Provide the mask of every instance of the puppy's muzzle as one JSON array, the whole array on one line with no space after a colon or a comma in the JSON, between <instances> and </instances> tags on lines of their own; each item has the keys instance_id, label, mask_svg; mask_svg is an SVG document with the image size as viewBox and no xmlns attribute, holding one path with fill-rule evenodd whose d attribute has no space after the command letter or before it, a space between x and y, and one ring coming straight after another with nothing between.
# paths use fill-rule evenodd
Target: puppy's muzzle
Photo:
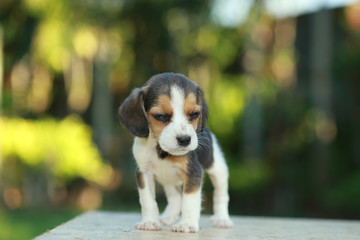
<instances>
[{"instance_id":1,"label":"puppy's muzzle","mask_svg":"<svg viewBox=\"0 0 360 240\"><path fill-rule=\"evenodd\" d=\"M185 147L189 145L191 141L191 137L186 135L184 136L178 136L177 139L179 145L183 147Z\"/></svg>"}]
</instances>

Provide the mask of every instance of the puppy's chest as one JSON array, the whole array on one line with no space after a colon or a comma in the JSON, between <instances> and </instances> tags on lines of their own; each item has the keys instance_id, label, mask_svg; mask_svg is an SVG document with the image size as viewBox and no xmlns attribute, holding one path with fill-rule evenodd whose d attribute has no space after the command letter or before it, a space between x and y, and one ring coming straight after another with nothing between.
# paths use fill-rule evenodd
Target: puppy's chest
<instances>
[{"instance_id":1,"label":"puppy's chest","mask_svg":"<svg viewBox=\"0 0 360 240\"><path fill-rule=\"evenodd\" d=\"M180 177L183 172L183 164L181 163L169 161L164 159L160 159L156 150L156 145L144 139L135 139L133 149L133 153L138 166L140 171L150 173L154 175L157 181L164 185L170 184L171 185L177 185L181 184L181 177Z\"/></svg>"}]
</instances>

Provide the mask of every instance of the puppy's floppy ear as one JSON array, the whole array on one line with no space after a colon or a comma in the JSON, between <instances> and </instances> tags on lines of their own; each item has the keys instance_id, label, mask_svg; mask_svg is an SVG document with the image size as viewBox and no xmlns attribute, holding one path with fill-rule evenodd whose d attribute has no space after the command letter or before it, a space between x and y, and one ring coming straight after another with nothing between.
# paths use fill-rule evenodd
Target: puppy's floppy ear
<instances>
[{"instance_id":1,"label":"puppy's floppy ear","mask_svg":"<svg viewBox=\"0 0 360 240\"><path fill-rule=\"evenodd\" d=\"M139 88L135 88L132 92L124 101L120 106L118 112L118 116L122 125L126 128L128 132L136 136L141 137L148 137L149 133L148 123L144 107L144 91Z\"/></svg>"},{"instance_id":2,"label":"puppy's floppy ear","mask_svg":"<svg viewBox=\"0 0 360 240\"><path fill-rule=\"evenodd\" d=\"M202 106L201 114L199 122L200 130L202 131L205 127L206 121L207 123L208 115L208 108L205 100L203 91L202 90L198 85L196 90L197 92L198 103Z\"/></svg>"}]
</instances>

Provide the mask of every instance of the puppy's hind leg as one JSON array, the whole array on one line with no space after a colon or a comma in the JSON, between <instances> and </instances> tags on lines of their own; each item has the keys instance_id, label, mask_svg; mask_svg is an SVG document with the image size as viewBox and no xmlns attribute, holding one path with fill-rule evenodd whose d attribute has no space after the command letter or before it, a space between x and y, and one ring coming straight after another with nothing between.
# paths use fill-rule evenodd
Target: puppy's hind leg
<instances>
[{"instance_id":1,"label":"puppy's hind leg","mask_svg":"<svg viewBox=\"0 0 360 240\"><path fill-rule=\"evenodd\" d=\"M180 187L181 186L165 185L164 188L167 200L167 205L164 211L160 217L160 219L161 223L168 226L174 224L175 222L179 220L179 216L181 209L182 195L182 191Z\"/></svg>"},{"instance_id":2,"label":"puppy's hind leg","mask_svg":"<svg viewBox=\"0 0 360 240\"><path fill-rule=\"evenodd\" d=\"M207 171L214 187L213 201L214 207L213 205L214 214L211 220L214 227L223 228L230 228L234 225L230 218L228 211L229 196L228 193L228 180L229 176L228 169L226 164L225 159L216 140L214 136L213 137L214 162L213 166L209 169Z\"/></svg>"}]
</instances>

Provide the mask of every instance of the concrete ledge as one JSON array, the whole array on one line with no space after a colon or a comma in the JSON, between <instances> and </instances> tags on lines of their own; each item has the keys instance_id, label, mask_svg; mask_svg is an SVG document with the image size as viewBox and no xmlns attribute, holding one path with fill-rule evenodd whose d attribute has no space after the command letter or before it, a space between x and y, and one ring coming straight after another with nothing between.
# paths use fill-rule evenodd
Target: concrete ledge
<instances>
[{"instance_id":1,"label":"concrete ledge","mask_svg":"<svg viewBox=\"0 0 360 240\"><path fill-rule=\"evenodd\" d=\"M201 228L199 232L194 234L175 233L166 228L161 231L153 232L136 230L133 225L141 220L141 214L98 211L85 213L39 236L34 240L62 240L75 239L79 240L98 239L104 240L113 239L159 240L166 239L203 239L208 240L212 239L216 240L229 239L269 239L273 240L277 239L286 240L300 239L323 240L360 240L360 221L336 220L293 219L289 218L246 217L232 217L235 225L233 229L216 229L211 227L209 216L202 216L200 224Z\"/></svg>"}]
</instances>

